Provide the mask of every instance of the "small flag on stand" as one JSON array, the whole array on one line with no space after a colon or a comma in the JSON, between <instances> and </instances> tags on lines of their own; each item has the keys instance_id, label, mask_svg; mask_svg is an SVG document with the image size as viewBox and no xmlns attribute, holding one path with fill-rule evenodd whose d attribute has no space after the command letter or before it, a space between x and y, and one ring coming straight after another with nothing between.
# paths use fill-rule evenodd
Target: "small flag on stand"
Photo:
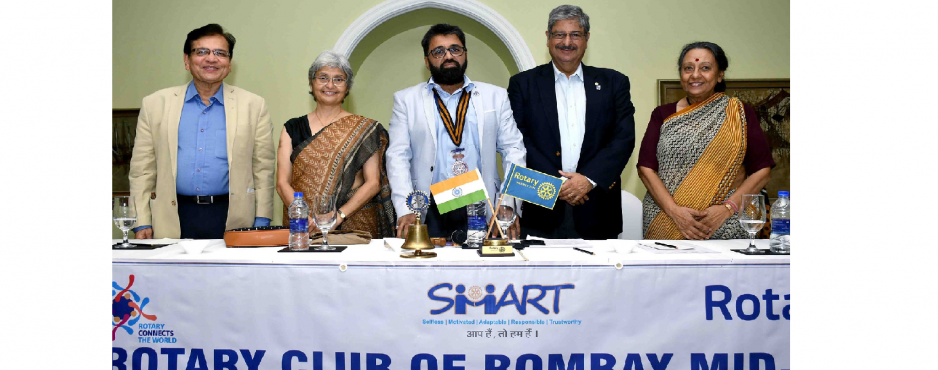
<instances>
[{"instance_id":1,"label":"small flag on stand","mask_svg":"<svg viewBox=\"0 0 938 370\"><path fill-rule=\"evenodd\" d=\"M479 201L488 199L488 195L480 173L477 169L461 175L453 177L430 186L430 190L433 196L440 214L443 214Z\"/></svg>"},{"instance_id":2,"label":"small flag on stand","mask_svg":"<svg viewBox=\"0 0 938 370\"><path fill-rule=\"evenodd\" d=\"M507 174L503 192L505 194L552 210L559 195L559 191L564 180L560 178L552 176L527 168L516 165L512 163Z\"/></svg>"}]
</instances>

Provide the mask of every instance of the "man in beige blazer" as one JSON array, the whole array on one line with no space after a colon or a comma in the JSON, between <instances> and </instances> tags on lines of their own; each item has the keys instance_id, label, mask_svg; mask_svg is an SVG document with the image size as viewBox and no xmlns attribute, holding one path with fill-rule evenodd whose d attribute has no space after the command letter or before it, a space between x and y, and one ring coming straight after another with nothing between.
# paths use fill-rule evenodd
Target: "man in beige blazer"
<instances>
[{"instance_id":1,"label":"man in beige blazer","mask_svg":"<svg viewBox=\"0 0 938 370\"><path fill-rule=\"evenodd\" d=\"M134 229L137 238L221 238L226 229L268 225L272 216L274 157L271 122L264 99L243 89L222 83L229 72L235 41L234 37L216 24L210 24L189 32L184 48L184 64L194 78L189 84L160 90L144 98L138 121L129 175L131 195L135 201L138 227Z\"/></svg>"}]
</instances>

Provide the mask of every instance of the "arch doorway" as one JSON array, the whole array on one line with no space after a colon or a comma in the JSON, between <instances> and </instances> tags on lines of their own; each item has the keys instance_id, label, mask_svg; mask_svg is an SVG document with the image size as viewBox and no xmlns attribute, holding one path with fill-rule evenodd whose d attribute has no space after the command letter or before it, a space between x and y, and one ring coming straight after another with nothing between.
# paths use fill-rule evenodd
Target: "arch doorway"
<instances>
[{"instance_id":1,"label":"arch doorway","mask_svg":"<svg viewBox=\"0 0 938 370\"><path fill-rule=\"evenodd\" d=\"M522 71L535 67L534 57L519 33L506 19L489 7L474 0L389 0L372 8L357 19L345 31L334 46L334 50L350 56L362 40L376 28L387 21L407 13L423 9L438 9L447 11L467 17L482 25L493 33L503 42L514 59L517 70Z\"/></svg>"}]
</instances>

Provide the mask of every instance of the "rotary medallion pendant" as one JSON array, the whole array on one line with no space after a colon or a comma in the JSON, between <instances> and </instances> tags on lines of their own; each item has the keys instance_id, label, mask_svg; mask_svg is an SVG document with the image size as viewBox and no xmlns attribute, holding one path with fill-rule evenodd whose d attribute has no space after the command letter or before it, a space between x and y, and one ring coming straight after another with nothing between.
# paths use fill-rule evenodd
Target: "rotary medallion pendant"
<instances>
[{"instance_id":1,"label":"rotary medallion pendant","mask_svg":"<svg viewBox=\"0 0 938 370\"><path fill-rule=\"evenodd\" d=\"M462 152L466 150L463 148L457 148L453 150L452 149L451 154L455 161L452 166L452 170L453 174L458 176L467 172L469 168L467 163L461 160L465 158L465 156Z\"/></svg>"}]
</instances>

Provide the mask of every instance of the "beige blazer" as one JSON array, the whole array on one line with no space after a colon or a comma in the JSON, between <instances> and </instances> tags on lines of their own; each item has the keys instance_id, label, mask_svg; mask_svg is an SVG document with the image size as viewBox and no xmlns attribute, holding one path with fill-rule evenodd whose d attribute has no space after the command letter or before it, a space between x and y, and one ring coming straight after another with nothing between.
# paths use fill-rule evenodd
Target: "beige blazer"
<instances>
[{"instance_id":1,"label":"beige blazer","mask_svg":"<svg viewBox=\"0 0 938 370\"><path fill-rule=\"evenodd\" d=\"M155 238L180 238L180 230L175 186L177 170L178 128L186 90L187 84L158 91L143 99L136 130L136 135L129 172L130 192L134 199L138 215L136 226L152 225ZM229 170L229 206L226 229L252 227L255 217L273 218L272 207L273 203L275 159L272 138L272 127L265 100L255 94L231 85L223 84L225 104L227 147Z\"/></svg>"}]
</instances>

